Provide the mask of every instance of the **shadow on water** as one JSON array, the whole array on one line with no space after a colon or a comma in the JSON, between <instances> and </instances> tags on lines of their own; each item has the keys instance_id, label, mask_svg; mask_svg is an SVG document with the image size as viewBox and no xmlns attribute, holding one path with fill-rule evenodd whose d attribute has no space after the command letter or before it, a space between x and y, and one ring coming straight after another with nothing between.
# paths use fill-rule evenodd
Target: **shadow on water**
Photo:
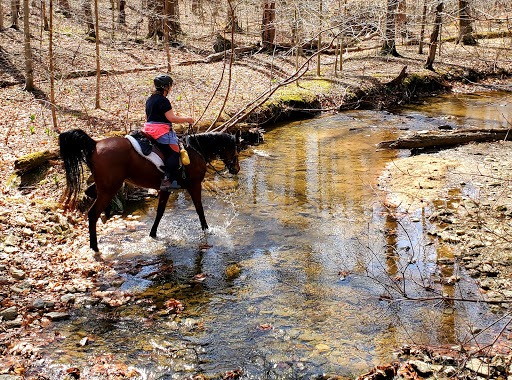
<instances>
[{"instance_id":1,"label":"shadow on water","mask_svg":"<svg viewBox=\"0 0 512 380\"><path fill-rule=\"evenodd\" d=\"M432 227L426 216L432 211L425 208L410 216L402 215L399 210L387 211L378 192L378 177L388 163L405 152L374 150L378 142L395 138L405 130L436 128L439 114L452 122L463 122L458 107L447 106L452 98L442 98L426 105L402 109L398 112L357 111L284 125L267 132L265 143L243 154L239 177L211 177L204 184L205 213L211 229L206 235L201 231L194 208L186 193L173 193L156 241L147 236L154 217L156 202L148 201L146 208L124 218L115 218L102 227L100 234L104 258L118 268L124 282L120 289L134 293L135 301L119 307L100 305L78 308L75 319L55 326L67 339L42 351L43 363L54 363L45 369L57 374L72 365L82 368L82 378L94 378L93 359L108 353L118 365L131 366L147 379L185 378L198 373L210 376L240 369L246 379L297 379L327 372L354 376L373 366L391 359L393 349L407 343L453 345L465 340L476 321L482 324L493 318L486 307L478 304L391 303L384 297L389 286L401 286L411 295L422 295L425 291L414 283L435 286L435 278L464 274L460 267L441 268L435 263L453 254L425 233ZM469 281L461 281L457 287L443 283L438 290L448 295L473 293L477 288ZM169 312L169 300L178 300L185 308L179 313ZM486 120L486 110L480 116L472 114L470 120ZM482 108L481 99L469 97L466 102L476 101ZM89 338L87 345L80 345L85 336Z\"/></svg>"}]
</instances>

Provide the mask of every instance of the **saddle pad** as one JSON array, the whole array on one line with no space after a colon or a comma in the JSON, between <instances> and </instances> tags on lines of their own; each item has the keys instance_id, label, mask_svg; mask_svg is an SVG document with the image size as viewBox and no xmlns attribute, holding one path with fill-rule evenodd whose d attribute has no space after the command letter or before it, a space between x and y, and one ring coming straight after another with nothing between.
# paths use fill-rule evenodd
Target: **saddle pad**
<instances>
[{"instance_id":1,"label":"saddle pad","mask_svg":"<svg viewBox=\"0 0 512 380\"><path fill-rule=\"evenodd\" d=\"M141 156L153 163L160 172L164 173L163 167L165 167L164 163L161 159L156 153L152 152L148 155L144 155L139 144L135 138L129 135L128 135L124 137L127 138L130 142L137 153Z\"/></svg>"}]
</instances>

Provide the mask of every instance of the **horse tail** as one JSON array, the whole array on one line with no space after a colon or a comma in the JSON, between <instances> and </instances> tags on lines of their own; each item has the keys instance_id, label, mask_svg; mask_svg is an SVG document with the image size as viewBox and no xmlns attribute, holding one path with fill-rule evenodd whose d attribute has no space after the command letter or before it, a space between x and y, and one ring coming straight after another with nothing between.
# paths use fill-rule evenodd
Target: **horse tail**
<instances>
[{"instance_id":1,"label":"horse tail","mask_svg":"<svg viewBox=\"0 0 512 380\"><path fill-rule=\"evenodd\" d=\"M65 205L69 205L74 206L82 187L83 169L82 164L85 163L91 168L91 157L96 147L96 141L91 138L87 133L80 129L74 129L69 131L64 132L59 135L60 154L63 160L66 176L66 187L65 194L66 198Z\"/></svg>"}]
</instances>

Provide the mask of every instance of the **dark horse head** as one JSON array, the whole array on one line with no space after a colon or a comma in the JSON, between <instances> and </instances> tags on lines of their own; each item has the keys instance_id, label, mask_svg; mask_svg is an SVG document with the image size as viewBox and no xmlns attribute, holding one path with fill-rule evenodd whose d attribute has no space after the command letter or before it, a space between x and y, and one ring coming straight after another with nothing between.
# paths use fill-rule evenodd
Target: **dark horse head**
<instances>
[{"instance_id":1,"label":"dark horse head","mask_svg":"<svg viewBox=\"0 0 512 380\"><path fill-rule=\"evenodd\" d=\"M224 133L213 132L194 135L185 136L185 144L193 148L203 157L206 162L219 157L224 163L230 174L237 174L240 169L238 158L238 156L240 145L240 132L238 131L235 135Z\"/></svg>"}]
</instances>

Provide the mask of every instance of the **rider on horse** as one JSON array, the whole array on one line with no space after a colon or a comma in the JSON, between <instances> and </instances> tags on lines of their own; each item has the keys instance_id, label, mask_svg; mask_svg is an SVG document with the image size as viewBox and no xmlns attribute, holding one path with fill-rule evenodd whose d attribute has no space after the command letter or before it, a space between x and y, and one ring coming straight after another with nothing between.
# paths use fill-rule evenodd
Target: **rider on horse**
<instances>
[{"instance_id":1,"label":"rider on horse","mask_svg":"<svg viewBox=\"0 0 512 380\"><path fill-rule=\"evenodd\" d=\"M179 141L175 132L172 127L172 123L186 123L193 124L194 120L190 117L182 117L175 115L169 100L166 99L173 81L169 75L163 74L154 78L155 90L146 102L146 122L144 125L143 132L153 138L166 158L164 178L161 183L160 190L165 191L175 188L179 188L176 179L178 174L179 164Z\"/></svg>"}]
</instances>

